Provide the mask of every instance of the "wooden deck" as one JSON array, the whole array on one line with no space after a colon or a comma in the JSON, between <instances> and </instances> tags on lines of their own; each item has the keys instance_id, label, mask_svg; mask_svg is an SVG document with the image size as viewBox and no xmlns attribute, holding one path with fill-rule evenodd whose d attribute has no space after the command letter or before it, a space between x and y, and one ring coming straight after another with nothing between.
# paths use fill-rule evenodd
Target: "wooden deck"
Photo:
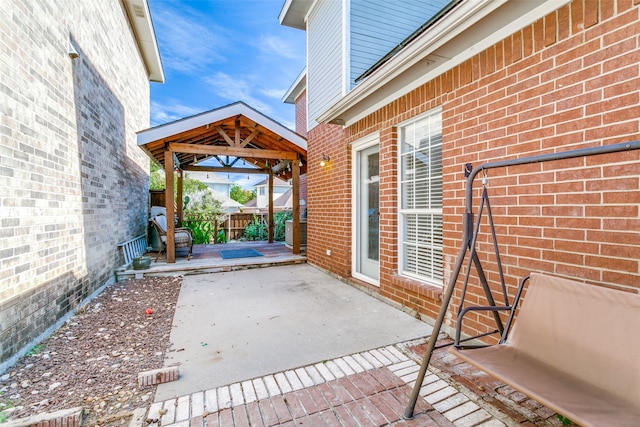
<instances>
[{"instance_id":1,"label":"wooden deck","mask_svg":"<svg viewBox=\"0 0 640 427\"><path fill-rule=\"evenodd\" d=\"M166 264L166 255L162 254L155 262L157 252L147 253L152 259L151 268L144 270L137 270L129 269L116 271L116 280L121 281L130 278L141 278L145 276L167 276L197 274L263 267L276 265L297 264L306 262L306 256L304 252L299 255L294 255L291 249L287 247L281 242L270 243L263 241L255 242L237 242L222 244L194 245L191 259L187 260L187 248L180 248L176 250L176 263ZM242 258L224 259L219 255L221 250L237 250L239 249L255 249L263 256Z\"/></svg>"}]
</instances>

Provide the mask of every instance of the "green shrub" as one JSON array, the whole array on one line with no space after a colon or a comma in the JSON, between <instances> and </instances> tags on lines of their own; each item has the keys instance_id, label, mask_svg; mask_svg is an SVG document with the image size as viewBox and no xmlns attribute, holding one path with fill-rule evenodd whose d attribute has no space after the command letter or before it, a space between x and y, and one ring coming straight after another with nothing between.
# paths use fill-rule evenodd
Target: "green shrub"
<instances>
[{"instance_id":1,"label":"green shrub","mask_svg":"<svg viewBox=\"0 0 640 427\"><path fill-rule=\"evenodd\" d=\"M190 218L184 220L184 225L191 230L193 240L193 244L206 244L211 243L212 237L215 233L214 224L210 221Z\"/></svg>"},{"instance_id":2,"label":"green shrub","mask_svg":"<svg viewBox=\"0 0 640 427\"><path fill-rule=\"evenodd\" d=\"M268 233L267 222L263 219L255 215L254 214L252 222L245 227L244 234L245 239L251 241L268 240ZM282 211L274 213L274 241L285 241L286 221L292 218L292 211Z\"/></svg>"},{"instance_id":3,"label":"green shrub","mask_svg":"<svg viewBox=\"0 0 640 427\"><path fill-rule=\"evenodd\" d=\"M252 222L248 224L245 228L244 232L244 236L246 240L254 241L267 240L268 237L267 226L262 220L261 218L254 214Z\"/></svg>"},{"instance_id":4,"label":"green shrub","mask_svg":"<svg viewBox=\"0 0 640 427\"><path fill-rule=\"evenodd\" d=\"M218 241L220 236L216 236L216 230L224 221L225 216L222 207L222 202L214 198L209 190L204 190L193 194L191 197L186 197L184 207L184 226L188 227L191 231L194 244L207 244Z\"/></svg>"},{"instance_id":5,"label":"green shrub","mask_svg":"<svg viewBox=\"0 0 640 427\"><path fill-rule=\"evenodd\" d=\"M274 213L274 241L285 241L286 221L292 219L292 211L282 211Z\"/></svg>"}]
</instances>

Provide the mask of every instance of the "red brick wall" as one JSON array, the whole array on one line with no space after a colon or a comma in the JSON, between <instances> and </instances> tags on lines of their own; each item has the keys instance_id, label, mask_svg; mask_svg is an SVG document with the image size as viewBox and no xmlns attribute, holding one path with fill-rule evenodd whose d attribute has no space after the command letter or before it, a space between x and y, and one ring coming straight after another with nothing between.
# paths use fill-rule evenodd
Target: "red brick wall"
<instances>
[{"instance_id":1,"label":"red brick wall","mask_svg":"<svg viewBox=\"0 0 640 427\"><path fill-rule=\"evenodd\" d=\"M307 118L306 107L307 93L305 89L296 99L295 102L295 131L302 136L307 137Z\"/></svg>"},{"instance_id":2,"label":"red brick wall","mask_svg":"<svg viewBox=\"0 0 640 427\"><path fill-rule=\"evenodd\" d=\"M449 276L460 246L465 182L462 165L470 161L475 167L483 162L634 140L640 137L639 7L631 1L575 0L367 117L346 129L329 125L320 125L309 133L309 261L346 277L350 276L351 216L351 164L349 143L376 130L380 131L381 193L381 294L435 318L439 303L436 288L397 276L397 124L440 105L443 112L443 141L445 278ZM507 284L512 288L523 274L536 270L635 289L639 288L640 226L638 207L640 200L640 155L639 151L489 171L489 188ZM488 234L482 234L479 241L480 255L493 288L498 289L497 274ZM317 164L322 153L331 154L331 167L321 170ZM471 300L483 302L477 287L471 287ZM471 319L476 330L484 330L481 318ZM326 257L326 249L332 249L332 257ZM477 211L479 190L474 202Z\"/></svg>"},{"instance_id":3,"label":"red brick wall","mask_svg":"<svg viewBox=\"0 0 640 427\"><path fill-rule=\"evenodd\" d=\"M308 183L308 174L305 174L300 176L299 181L299 192L300 199L304 200L306 202L308 199L308 187L307 189ZM301 212L302 212L307 208L306 204L303 206L301 206Z\"/></svg>"},{"instance_id":4,"label":"red brick wall","mask_svg":"<svg viewBox=\"0 0 640 427\"><path fill-rule=\"evenodd\" d=\"M321 124L313 129L309 134L307 175L308 179L308 198L307 251L308 261L330 271L348 278L351 274L351 157L349 147L338 142L344 140L344 129L340 126ZM328 155L331 160L324 168L319 165L323 154ZM327 254L328 249L332 254Z\"/></svg>"},{"instance_id":5,"label":"red brick wall","mask_svg":"<svg viewBox=\"0 0 640 427\"><path fill-rule=\"evenodd\" d=\"M307 134L306 119L307 121L306 108L306 89L295 99L295 132L306 138ZM300 198L306 202L308 200L307 196L308 192L307 185L307 174L305 174L300 176L299 186ZM301 212L304 212L308 205L301 206Z\"/></svg>"}]
</instances>

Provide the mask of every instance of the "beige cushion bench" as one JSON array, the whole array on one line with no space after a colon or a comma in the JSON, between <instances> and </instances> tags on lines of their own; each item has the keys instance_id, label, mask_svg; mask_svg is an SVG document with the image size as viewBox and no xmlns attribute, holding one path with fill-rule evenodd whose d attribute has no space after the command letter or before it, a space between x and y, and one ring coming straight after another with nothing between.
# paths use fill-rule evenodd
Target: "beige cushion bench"
<instances>
[{"instance_id":1,"label":"beige cushion bench","mask_svg":"<svg viewBox=\"0 0 640 427\"><path fill-rule=\"evenodd\" d=\"M450 352L517 390L582 426L640 426L640 295L541 274L531 273L526 294L512 331L504 344L481 348L463 349L450 348Z\"/></svg>"}]
</instances>

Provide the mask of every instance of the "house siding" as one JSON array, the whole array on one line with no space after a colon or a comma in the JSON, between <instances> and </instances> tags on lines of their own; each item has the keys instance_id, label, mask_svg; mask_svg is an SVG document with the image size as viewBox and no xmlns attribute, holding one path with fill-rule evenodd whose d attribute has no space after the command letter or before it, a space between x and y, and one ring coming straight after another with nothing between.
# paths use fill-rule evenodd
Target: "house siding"
<instances>
[{"instance_id":1,"label":"house siding","mask_svg":"<svg viewBox=\"0 0 640 427\"><path fill-rule=\"evenodd\" d=\"M447 4L450 0L410 0L399 2L383 0L350 0L350 51L349 55L350 63L349 90L355 86L355 80L418 28L429 18L433 16Z\"/></svg>"},{"instance_id":2,"label":"house siding","mask_svg":"<svg viewBox=\"0 0 640 427\"><path fill-rule=\"evenodd\" d=\"M310 94L308 108L307 128L311 129L318 124L315 119L328 107L339 100L345 92L343 80L343 41L342 20L343 14L342 1L324 1L317 3L310 12L308 20L307 37L308 60L307 69L307 89Z\"/></svg>"},{"instance_id":3,"label":"house siding","mask_svg":"<svg viewBox=\"0 0 640 427\"><path fill-rule=\"evenodd\" d=\"M382 295L432 319L437 316L442 289L398 275L397 184L397 125L439 106L443 113L444 276L447 283L460 248L465 197L464 163L471 162L475 167L485 162L635 140L640 137L640 85L639 54L640 6L631 1L621 2L576 0L562 7L348 127L323 124L309 132L309 196L308 261L344 277L350 278L351 206L351 163L349 143L379 130L380 134L380 288L372 288ZM507 285L512 292L521 277L532 271L541 271L629 289L634 292L640 291L639 245L640 153L636 151L490 171L488 187ZM499 289L498 274L489 233L483 232L479 239L479 255L492 288ZM489 321L481 316L470 316L468 332L486 332ZM469 294L472 301L483 303L484 297L473 274ZM318 167L320 153L331 154L331 169ZM445 324L454 327L457 310L453 304ZM480 193L476 190L473 211L477 211Z\"/></svg>"},{"instance_id":4,"label":"house siding","mask_svg":"<svg viewBox=\"0 0 640 427\"><path fill-rule=\"evenodd\" d=\"M86 2L76 4L7 0L0 11L0 298L0 365L19 352L104 284L113 280L113 269L123 262L116 245L146 231L149 159L137 146L135 131L149 127L149 79L121 2ZM73 61L66 53L70 37L80 56Z\"/></svg>"}]
</instances>

